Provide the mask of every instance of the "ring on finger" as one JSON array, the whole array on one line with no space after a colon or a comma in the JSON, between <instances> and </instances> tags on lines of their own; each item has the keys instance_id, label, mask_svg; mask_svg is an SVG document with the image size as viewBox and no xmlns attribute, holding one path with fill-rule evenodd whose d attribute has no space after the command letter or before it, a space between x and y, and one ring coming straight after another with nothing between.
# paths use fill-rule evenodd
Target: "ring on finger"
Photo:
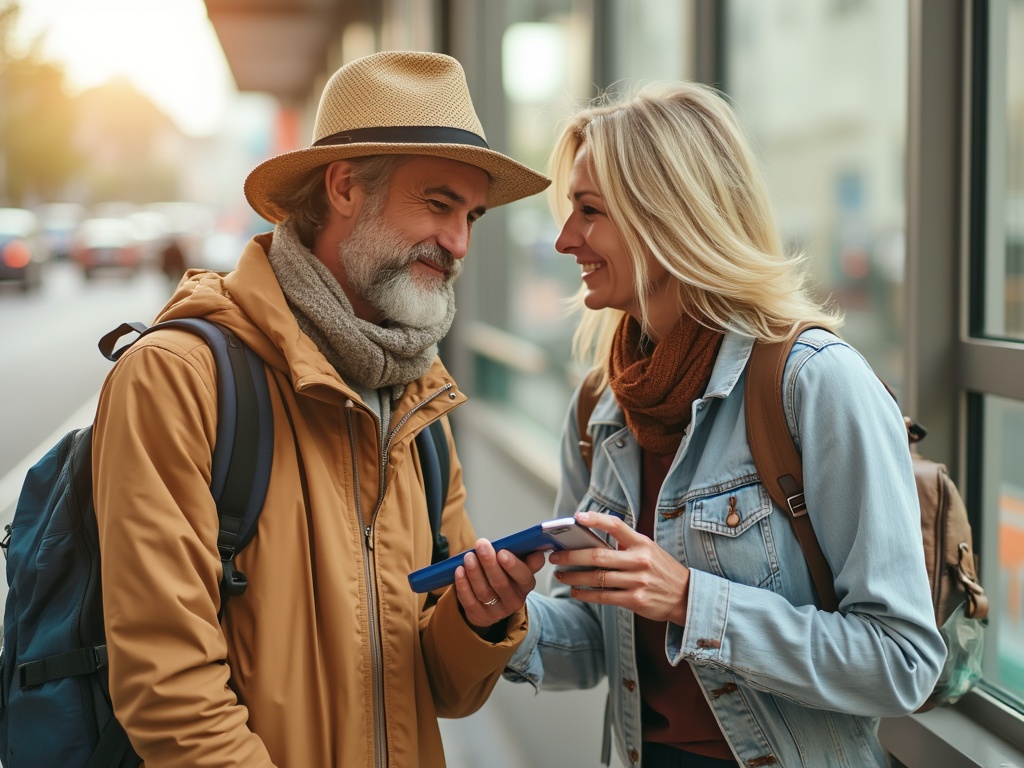
<instances>
[{"instance_id":1,"label":"ring on finger","mask_svg":"<svg viewBox=\"0 0 1024 768\"><path fill-rule=\"evenodd\" d=\"M498 601L498 597L496 597L492 599L483 603L483 605L487 606L491 606L495 605Z\"/></svg>"},{"instance_id":2,"label":"ring on finger","mask_svg":"<svg viewBox=\"0 0 1024 768\"><path fill-rule=\"evenodd\" d=\"M608 573L608 569L599 569L598 574L598 589L605 589L605 581Z\"/></svg>"}]
</instances>

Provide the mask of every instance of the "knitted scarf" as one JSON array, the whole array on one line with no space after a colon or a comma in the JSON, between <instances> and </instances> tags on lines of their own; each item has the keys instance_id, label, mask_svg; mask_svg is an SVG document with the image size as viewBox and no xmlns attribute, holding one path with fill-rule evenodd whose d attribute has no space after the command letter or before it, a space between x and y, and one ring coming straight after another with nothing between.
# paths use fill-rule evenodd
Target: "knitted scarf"
<instances>
[{"instance_id":1,"label":"knitted scarf","mask_svg":"<svg viewBox=\"0 0 1024 768\"><path fill-rule=\"evenodd\" d=\"M637 321L627 314L616 330L611 350L609 384L625 414L627 425L643 450L663 454L675 451L691 418L691 405L706 389L723 335L721 331L710 329L684 314L677 326L656 344L643 334Z\"/></svg>"},{"instance_id":2,"label":"knitted scarf","mask_svg":"<svg viewBox=\"0 0 1024 768\"><path fill-rule=\"evenodd\" d=\"M400 398L406 384L420 377L430 368L437 353L437 344L447 333L452 323L455 311L454 302L450 302L447 316L435 326L423 329L392 325L378 325L356 317L350 301L333 275L301 242L287 219L276 226L268 258L297 323L341 376L345 380L370 389L390 388L392 402Z\"/></svg>"}]
</instances>

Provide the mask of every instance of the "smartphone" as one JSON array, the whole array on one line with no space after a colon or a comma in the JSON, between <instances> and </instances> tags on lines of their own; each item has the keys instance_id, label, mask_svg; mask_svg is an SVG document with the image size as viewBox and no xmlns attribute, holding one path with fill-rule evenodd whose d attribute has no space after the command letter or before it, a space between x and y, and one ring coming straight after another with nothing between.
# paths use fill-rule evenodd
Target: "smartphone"
<instances>
[{"instance_id":1,"label":"smartphone","mask_svg":"<svg viewBox=\"0 0 1024 768\"><path fill-rule=\"evenodd\" d=\"M611 548L608 544L596 534L570 517L546 521L493 541L492 545L496 551L507 550L520 557L535 551L595 548ZM408 577L413 591L421 593L430 591L452 584L456 568L463 563L466 551L445 560L410 573Z\"/></svg>"}]
</instances>

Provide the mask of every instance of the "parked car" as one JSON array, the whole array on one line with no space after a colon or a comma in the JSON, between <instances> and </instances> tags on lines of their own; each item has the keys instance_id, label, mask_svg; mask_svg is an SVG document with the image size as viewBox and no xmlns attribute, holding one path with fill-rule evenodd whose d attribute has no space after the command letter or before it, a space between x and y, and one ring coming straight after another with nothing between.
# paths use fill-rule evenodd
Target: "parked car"
<instances>
[{"instance_id":1,"label":"parked car","mask_svg":"<svg viewBox=\"0 0 1024 768\"><path fill-rule=\"evenodd\" d=\"M24 292L41 286L42 274L42 264L48 257L48 253L39 236L39 220L32 211L19 208L0 208L0 281L18 283Z\"/></svg>"},{"instance_id":2,"label":"parked car","mask_svg":"<svg viewBox=\"0 0 1024 768\"><path fill-rule=\"evenodd\" d=\"M86 208L80 204L68 202L52 202L39 205L34 210L39 219L41 237L49 252L49 257L56 260L69 259L72 240L79 223L86 217Z\"/></svg>"},{"instance_id":3,"label":"parked car","mask_svg":"<svg viewBox=\"0 0 1024 768\"><path fill-rule=\"evenodd\" d=\"M134 226L125 218L93 218L82 222L76 234L71 253L71 260L81 266L87 279L91 279L98 269L119 269L134 274L142 267L142 250L135 236Z\"/></svg>"}]
</instances>

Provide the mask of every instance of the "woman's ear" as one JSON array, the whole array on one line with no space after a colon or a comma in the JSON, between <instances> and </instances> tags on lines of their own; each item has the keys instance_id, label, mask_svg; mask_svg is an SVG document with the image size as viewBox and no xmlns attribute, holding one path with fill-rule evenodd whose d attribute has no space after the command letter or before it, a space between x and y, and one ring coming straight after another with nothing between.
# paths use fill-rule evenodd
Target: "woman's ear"
<instances>
[{"instance_id":1,"label":"woman's ear","mask_svg":"<svg viewBox=\"0 0 1024 768\"><path fill-rule=\"evenodd\" d=\"M329 165L325 174L325 181L329 215L351 220L357 216L365 197L362 187L354 183L352 174L353 168L352 163L344 160L334 162Z\"/></svg>"}]
</instances>

